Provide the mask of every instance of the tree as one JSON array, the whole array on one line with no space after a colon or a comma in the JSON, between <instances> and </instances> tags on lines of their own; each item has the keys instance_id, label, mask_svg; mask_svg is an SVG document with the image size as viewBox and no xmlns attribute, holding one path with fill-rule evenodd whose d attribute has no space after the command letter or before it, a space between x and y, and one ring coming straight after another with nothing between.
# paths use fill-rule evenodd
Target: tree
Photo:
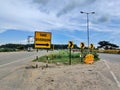
<instances>
[{"instance_id":1,"label":"tree","mask_svg":"<svg viewBox=\"0 0 120 90\"><path fill-rule=\"evenodd\" d=\"M1 45L0 48L8 49L13 50L11 49L16 50L22 50L27 49L28 45L18 44L4 44L6 45ZM32 48L32 45L31 46Z\"/></svg>"},{"instance_id":2,"label":"tree","mask_svg":"<svg viewBox=\"0 0 120 90\"><path fill-rule=\"evenodd\" d=\"M118 46L115 44L111 43L108 41L101 41L97 43L99 44L98 48L102 48L106 50L109 49L115 49L119 47L120 46Z\"/></svg>"},{"instance_id":3,"label":"tree","mask_svg":"<svg viewBox=\"0 0 120 90\"><path fill-rule=\"evenodd\" d=\"M54 49L68 49L68 44L52 44L51 47L52 49L54 45ZM78 49L79 48L75 43L74 48L74 49Z\"/></svg>"}]
</instances>

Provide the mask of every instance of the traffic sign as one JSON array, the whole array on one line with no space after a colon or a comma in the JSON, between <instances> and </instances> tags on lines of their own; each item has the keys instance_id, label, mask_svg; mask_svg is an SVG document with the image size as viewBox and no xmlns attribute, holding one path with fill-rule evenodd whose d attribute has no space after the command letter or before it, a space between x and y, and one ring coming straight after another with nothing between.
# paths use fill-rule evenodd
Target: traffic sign
<instances>
[{"instance_id":1,"label":"traffic sign","mask_svg":"<svg viewBox=\"0 0 120 90\"><path fill-rule=\"evenodd\" d=\"M69 65L71 65L71 49L74 48L74 44L73 41L69 41L68 43L68 47L70 51L69 56Z\"/></svg>"},{"instance_id":2,"label":"traffic sign","mask_svg":"<svg viewBox=\"0 0 120 90\"><path fill-rule=\"evenodd\" d=\"M83 42L80 43L80 48L85 48L85 46Z\"/></svg>"},{"instance_id":3,"label":"traffic sign","mask_svg":"<svg viewBox=\"0 0 120 90\"><path fill-rule=\"evenodd\" d=\"M89 48L92 49L94 48L94 45L92 44L90 44Z\"/></svg>"},{"instance_id":4,"label":"traffic sign","mask_svg":"<svg viewBox=\"0 0 120 90\"><path fill-rule=\"evenodd\" d=\"M74 42L73 41L69 41L68 44L68 48L74 48Z\"/></svg>"},{"instance_id":5,"label":"traffic sign","mask_svg":"<svg viewBox=\"0 0 120 90\"><path fill-rule=\"evenodd\" d=\"M94 63L94 55L92 54L87 54L85 57L84 63L85 62L86 64L90 64Z\"/></svg>"},{"instance_id":6,"label":"traffic sign","mask_svg":"<svg viewBox=\"0 0 120 90\"><path fill-rule=\"evenodd\" d=\"M51 33L49 32L40 32L36 31L35 34L35 41L34 42L35 48L51 48Z\"/></svg>"}]
</instances>

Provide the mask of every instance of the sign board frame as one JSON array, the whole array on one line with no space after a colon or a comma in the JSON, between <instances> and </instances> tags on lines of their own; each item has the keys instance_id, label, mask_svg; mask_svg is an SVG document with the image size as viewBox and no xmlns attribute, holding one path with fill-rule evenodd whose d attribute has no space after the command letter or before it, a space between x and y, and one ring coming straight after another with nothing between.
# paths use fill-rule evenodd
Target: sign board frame
<instances>
[{"instance_id":1,"label":"sign board frame","mask_svg":"<svg viewBox=\"0 0 120 90\"><path fill-rule=\"evenodd\" d=\"M35 31L34 42L34 47L37 49L50 49L51 47L51 34L52 36L51 32L43 32Z\"/></svg>"}]
</instances>

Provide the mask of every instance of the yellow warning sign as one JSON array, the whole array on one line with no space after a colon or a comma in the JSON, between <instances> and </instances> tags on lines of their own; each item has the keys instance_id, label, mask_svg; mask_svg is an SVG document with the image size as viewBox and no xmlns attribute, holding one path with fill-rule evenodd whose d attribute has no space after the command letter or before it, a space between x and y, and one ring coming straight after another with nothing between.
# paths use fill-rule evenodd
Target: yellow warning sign
<instances>
[{"instance_id":1,"label":"yellow warning sign","mask_svg":"<svg viewBox=\"0 0 120 90\"><path fill-rule=\"evenodd\" d=\"M92 44L90 44L89 48L92 49L94 49L94 45Z\"/></svg>"},{"instance_id":2,"label":"yellow warning sign","mask_svg":"<svg viewBox=\"0 0 120 90\"><path fill-rule=\"evenodd\" d=\"M69 41L68 44L68 48L74 48L74 42L73 41Z\"/></svg>"},{"instance_id":3,"label":"yellow warning sign","mask_svg":"<svg viewBox=\"0 0 120 90\"><path fill-rule=\"evenodd\" d=\"M80 48L83 48L84 50L85 46L83 42L82 41L80 44Z\"/></svg>"},{"instance_id":4,"label":"yellow warning sign","mask_svg":"<svg viewBox=\"0 0 120 90\"><path fill-rule=\"evenodd\" d=\"M35 48L51 48L51 33L49 32L37 32L36 30L35 35L35 41L34 42Z\"/></svg>"},{"instance_id":5,"label":"yellow warning sign","mask_svg":"<svg viewBox=\"0 0 120 90\"><path fill-rule=\"evenodd\" d=\"M87 54L85 57L84 63L85 62L87 64L92 64L94 61L94 55L92 54Z\"/></svg>"}]
</instances>

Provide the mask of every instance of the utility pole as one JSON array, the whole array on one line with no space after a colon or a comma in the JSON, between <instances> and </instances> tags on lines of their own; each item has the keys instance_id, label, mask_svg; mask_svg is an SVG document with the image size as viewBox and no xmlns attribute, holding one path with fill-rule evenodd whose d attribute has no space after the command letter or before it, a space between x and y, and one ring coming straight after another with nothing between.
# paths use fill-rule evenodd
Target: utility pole
<instances>
[{"instance_id":1,"label":"utility pole","mask_svg":"<svg viewBox=\"0 0 120 90\"><path fill-rule=\"evenodd\" d=\"M28 42L28 51L30 51L30 41L31 43L30 38L34 37L32 36L28 36L27 40Z\"/></svg>"}]
</instances>

